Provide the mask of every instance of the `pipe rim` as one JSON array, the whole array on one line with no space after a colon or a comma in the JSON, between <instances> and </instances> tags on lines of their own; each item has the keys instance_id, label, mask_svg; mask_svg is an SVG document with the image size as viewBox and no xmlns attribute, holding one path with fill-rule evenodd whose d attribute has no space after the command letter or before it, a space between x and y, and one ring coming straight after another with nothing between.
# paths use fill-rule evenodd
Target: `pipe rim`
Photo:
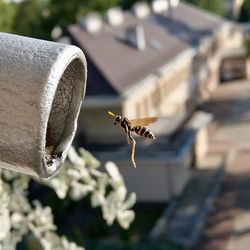
<instances>
[{"instance_id":1,"label":"pipe rim","mask_svg":"<svg viewBox=\"0 0 250 250\"><path fill-rule=\"evenodd\" d=\"M66 46L58 56L48 76L44 90L41 103L42 105L41 120L40 124L45 124L40 128L39 135L40 139L39 150L39 158L42 163L37 171L41 177L47 177L52 175L58 170L65 160L76 131L77 123L77 119L79 115L82 102L85 95L86 83L87 76L86 61L84 54L80 49L74 46ZM57 123L64 119L64 126ZM67 88L71 90L67 93Z\"/></svg>"}]
</instances>

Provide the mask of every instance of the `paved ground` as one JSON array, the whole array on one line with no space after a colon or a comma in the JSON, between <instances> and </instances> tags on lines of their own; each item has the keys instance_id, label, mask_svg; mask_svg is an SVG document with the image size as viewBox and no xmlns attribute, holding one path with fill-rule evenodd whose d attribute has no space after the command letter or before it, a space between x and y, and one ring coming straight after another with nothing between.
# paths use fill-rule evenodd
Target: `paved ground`
<instances>
[{"instance_id":1,"label":"paved ground","mask_svg":"<svg viewBox=\"0 0 250 250\"><path fill-rule=\"evenodd\" d=\"M210 142L211 152L215 154L230 152L230 160L226 167L226 173L213 211L209 216L196 250L250 250L250 82L242 81L223 85L215 92L211 100L204 108L215 115L215 120L211 133L212 137Z\"/></svg>"}]
</instances>

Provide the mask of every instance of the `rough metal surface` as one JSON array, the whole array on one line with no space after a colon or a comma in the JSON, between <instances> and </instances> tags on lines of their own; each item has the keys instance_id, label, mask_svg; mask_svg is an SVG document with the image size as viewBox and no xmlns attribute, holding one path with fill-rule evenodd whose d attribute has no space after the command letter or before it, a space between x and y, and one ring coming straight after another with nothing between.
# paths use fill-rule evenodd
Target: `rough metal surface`
<instances>
[{"instance_id":1,"label":"rough metal surface","mask_svg":"<svg viewBox=\"0 0 250 250\"><path fill-rule=\"evenodd\" d=\"M62 164L66 156L74 136L76 128L76 124L82 101L85 93L86 75L86 61L84 55L80 49L74 46L61 44L35 39L3 33L0 33L0 167L11 169L16 171L38 176L45 177L52 175Z\"/></svg>"}]
</instances>

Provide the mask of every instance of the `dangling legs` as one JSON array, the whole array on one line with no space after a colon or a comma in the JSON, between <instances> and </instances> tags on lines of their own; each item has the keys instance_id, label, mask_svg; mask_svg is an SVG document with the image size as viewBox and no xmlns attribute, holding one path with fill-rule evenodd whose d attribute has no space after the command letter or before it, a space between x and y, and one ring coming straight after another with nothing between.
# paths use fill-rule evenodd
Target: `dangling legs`
<instances>
[{"instance_id":1,"label":"dangling legs","mask_svg":"<svg viewBox=\"0 0 250 250\"><path fill-rule=\"evenodd\" d=\"M136 142L134 138L132 136L129 130L128 134L128 138L131 145L131 160L133 164L133 165L136 169L136 165L134 157L135 153L135 148Z\"/></svg>"}]
</instances>

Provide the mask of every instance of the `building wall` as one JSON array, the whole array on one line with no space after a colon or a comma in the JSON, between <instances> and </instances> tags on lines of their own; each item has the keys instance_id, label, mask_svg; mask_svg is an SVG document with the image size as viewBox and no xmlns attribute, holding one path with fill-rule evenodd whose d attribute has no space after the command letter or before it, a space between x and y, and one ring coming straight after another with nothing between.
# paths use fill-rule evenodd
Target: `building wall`
<instances>
[{"instance_id":1,"label":"building wall","mask_svg":"<svg viewBox=\"0 0 250 250\"><path fill-rule=\"evenodd\" d=\"M136 117L157 116L161 117L174 115L183 112L187 112L200 102L208 98L211 92L215 90L219 83L219 69L221 61L221 54L220 50L224 47L224 42L228 43L224 38L224 31L218 35L203 41L200 47L193 53L185 54L164 67L160 69L157 77L152 79L151 84L145 85L141 88L132 92L123 104L123 114L129 117ZM223 38L221 43L217 41L221 39L221 35Z\"/></svg>"},{"instance_id":2,"label":"building wall","mask_svg":"<svg viewBox=\"0 0 250 250\"><path fill-rule=\"evenodd\" d=\"M227 24L226 22L217 34L216 37L218 46L220 49L220 51L219 52L223 54L223 50L233 49L242 47L244 42L244 36L242 28L240 26L233 23L228 22Z\"/></svg>"},{"instance_id":3,"label":"building wall","mask_svg":"<svg viewBox=\"0 0 250 250\"><path fill-rule=\"evenodd\" d=\"M119 167L119 169L124 179L129 192L136 192L137 197L137 201L144 202L167 202L171 199L181 194L186 184L189 180L191 175L191 169L189 168L190 162L183 159L177 164L172 164L165 159L159 160L152 160L138 160L136 169L132 167L130 161L115 161Z\"/></svg>"},{"instance_id":4,"label":"building wall","mask_svg":"<svg viewBox=\"0 0 250 250\"><path fill-rule=\"evenodd\" d=\"M241 29L237 26L233 25L227 22L220 30L218 30L214 36L205 40L200 46L196 55L193 61L193 80L197 82L201 100L205 100L210 97L211 92L215 90L220 82L220 66L224 56L233 50L238 49L243 47L243 33Z\"/></svg>"},{"instance_id":5,"label":"building wall","mask_svg":"<svg viewBox=\"0 0 250 250\"><path fill-rule=\"evenodd\" d=\"M192 58L190 54L183 57L160 69L156 77L151 77L153 78L148 81L152 81L148 84L144 84L141 88L139 88L130 93L126 99L123 104L123 114L129 117L136 117L138 118L150 116L160 116L158 117L170 116L178 112L182 112L186 101L193 92L194 86L191 87L192 83L189 78L192 76L191 68L192 64Z\"/></svg>"}]
</instances>

